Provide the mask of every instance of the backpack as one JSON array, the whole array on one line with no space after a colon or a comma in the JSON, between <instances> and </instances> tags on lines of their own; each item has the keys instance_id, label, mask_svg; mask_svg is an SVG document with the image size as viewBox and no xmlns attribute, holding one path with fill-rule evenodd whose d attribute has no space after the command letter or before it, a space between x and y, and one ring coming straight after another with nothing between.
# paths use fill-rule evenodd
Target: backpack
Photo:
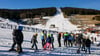
<instances>
[{"instance_id":1,"label":"backpack","mask_svg":"<svg viewBox=\"0 0 100 56\"><path fill-rule=\"evenodd\" d=\"M44 38L44 36L41 36L41 40L45 39Z\"/></svg>"},{"instance_id":2,"label":"backpack","mask_svg":"<svg viewBox=\"0 0 100 56\"><path fill-rule=\"evenodd\" d=\"M73 40L75 39L71 36L69 36L68 40Z\"/></svg>"},{"instance_id":3,"label":"backpack","mask_svg":"<svg viewBox=\"0 0 100 56\"><path fill-rule=\"evenodd\" d=\"M54 37L51 37L52 44L54 41Z\"/></svg>"},{"instance_id":4,"label":"backpack","mask_svg":"<svg viewBox=\"0 0 100 56\"><path fill-rule=\"evenodd\" d=\"M44 34L42 33L40 38L41 38L42 41L44 38Z\"/></svg>"}]
</instances>

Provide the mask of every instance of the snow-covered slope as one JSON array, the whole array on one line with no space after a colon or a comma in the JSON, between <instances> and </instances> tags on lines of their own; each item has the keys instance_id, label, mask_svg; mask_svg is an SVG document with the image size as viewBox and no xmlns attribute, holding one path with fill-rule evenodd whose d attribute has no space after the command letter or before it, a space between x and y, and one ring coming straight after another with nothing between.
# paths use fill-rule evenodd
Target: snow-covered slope
<instances>
[{"instance_id":1,"label":"snow-covered slope","mask_svg":"<svg viewBox=\"0 0 100 56\"><path fill-rule=\"evenodd\" d=\"M54 17L50 18L50 21L49 19L46 25L46 29L47 28L51 29L49 28L52 24L56 26L55 27L59 28L58 29L58 31L63 31L61 32L66 31L78 30L77 29L77 27L75 25L71 24L71 22L67 19L69 18L64 18L63 14L61 10L62 9L57 8L57 13Z\"/></svg>"},{"instance_id":2,"label":"snow-covered slope","mask_svg":"<svg viewBox=\"0 0 100 56\"><path fill-rule=\"evenodd\" d=\"M38 39L37 37L38 43L37 43L39 50L40 51L35 52L35 51L30 49L32 44L30 42L32 37L34 33L35 32L30 31L32 32L27 31L23 31L24 37L24 41L22 45L24 53L23 53L18 56L100 56L100 48L96 46L92 45L91 49L91 53L93 54L85 54L83 51L79 54L76 53L76 52L78 48L77 46L69 47L65 48L67 47L64 47L63 41L63 37L61 40L62 47L58 47L57 36L58 35L54 34L54 45L55 49L52 51L44 51L42 50L41 39L40 40L41 33L38 33ZM60 11L60 12L56 12L58 13L52 18L48 21L46 27L40 24L34 26L24 25L20 25L25 27L32 28L30 27L41 29L45 29L52 30L48 27L52 24L55 24L57 28L58 27L59 27L59 31L64 31L73 30L77 29L76 26L75 26L68 21L69 20L64 18L62 13L59 13L61 12L60 10L57 11ZM13 39L12 41L12 29L2 28L0 28L0 56L17 56L19 55L13 52L8 52L8 51L11 47ZM2 18L0 18L1 23L7 24L6 23L14 25L18 25L18 24L8 20L8 19L6 20Z\"/></svg>"},{"instance_id":3,"label":"snow-covered slope","mask_svg":"<svg viewBox=\"0 0 100 56\"><path fill-rule=\"evenodd\" d=\"M11 47L13 39L12 41L12 30L8 29L6 29L0 28L0 56L100 56L100 48L96 46L92 45L91 50L91 54L85 54L84 50L83 52L82 50L80 54L76 53L76 52L78 48L77 46L69 47L64 47L63 40L63 39L62 37L61 43L62 47L58 47L57 37L58 36L54 35L54 45L55 49L51 51L43 51L42 48L40 36L40 33L38 33L38 39L37 37L38 42L37 45L39 49L40 50L36 51L30 49L31 47L31 43L30 42L32 37L34 33L35 32L29 32L23 31L24 37L24 41L22 45L23 51L25 53L20 54L16 54L16 52L8 52L8 51Z\"/></svg>"},{"instance_id":4,"label":"snow-covered slope","mask_svg":"<svg viewBox=\"0 0 100 56\"><path fill-rule=\"evenodd\" d=\"M67 19L69 18L64 18L63 14L60 8L57 8L57 13L55 14L56 15L50 18L49 19L46 24L45 26L41 24L36 25L32 25L32 27L34 27L40 29L52 30L62 32L69 32L75 30L77 30L77 27L75 25L71 24L71 22ZM18 25L18 24L7 19L0 18L0 20L4 21L1 23L7 23L11 24ZM56 28L50 28L51 25L55 25ZM23 26L25 26L24 24Z\"/></svg>"},{"instance_id":5,"label":"snow-covered slope","mask_svg":"<svg viewBox=\"0 0 100 56\"><path fill-rule=\"evenodd\" d=\"M5 19L0 17L0 23L7 23L15 25L17 25L17 23L9 20L10 19Z\"/></svg>"}]
</instances>

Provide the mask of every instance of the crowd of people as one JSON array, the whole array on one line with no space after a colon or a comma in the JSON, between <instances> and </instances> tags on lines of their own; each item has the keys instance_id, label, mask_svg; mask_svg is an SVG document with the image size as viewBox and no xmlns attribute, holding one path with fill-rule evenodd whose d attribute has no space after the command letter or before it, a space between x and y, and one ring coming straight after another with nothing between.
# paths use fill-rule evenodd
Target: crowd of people
<instances>
[{"instance_id":1,"label":"crowd of people","mask_svg":"<svg viewBox=\"0 0 100 56\"><path fill-rule=\"evenodd\" d=\"M91 45L91 41L88 36L85 36L85 34L79 33L77 34L65 32L66 33L59 33L58 36L58 43L60 48L61 46L61 38L65 39L64 40L64 46L67 47L72 47L74 44L74 46L78 46L77 54L78 53L80 53L80 50L85 51L87 54L87 50L90 54L91 53L90 50Z\"/></svg>"},{"instance_id":2,"label":"crowd of people","mask_svg":"<svg viewBox=\"0 0 100 56\"><path fill-rule=\"evenodd\" d=\"M69 47L78 46L77 53L80 53L81 50L86 52L86 54L88 50L89 55L91 53L90 48L91 50L91 44L93 44L93 42L89 36L87 36L87 33L77 33L77 34L65 32L60 32L57 34L57 38L56 36L58 43L58 47L62 47L61 40L63 38L64 43L63 41L65 47ZM23 34L21 30L15 29L14 28L12 35L13 33L13 43L11 49L8 51L18 51L16 52L21 53L23 51L22 48L23 38ZM46 31L42 31L41 35L40 39L41 37L41 43L43 50L49 50L54 49L54 38L56 37L53 36L54 34L47 33ZM37 39L38 33L35 33L32 37L31 41L32 45L31 48L37 50L38 50L38 45L37 47L38 40ZM15 50L14 48L16 44L17 46L17 47Z\"/></svg>"}]
</instances>

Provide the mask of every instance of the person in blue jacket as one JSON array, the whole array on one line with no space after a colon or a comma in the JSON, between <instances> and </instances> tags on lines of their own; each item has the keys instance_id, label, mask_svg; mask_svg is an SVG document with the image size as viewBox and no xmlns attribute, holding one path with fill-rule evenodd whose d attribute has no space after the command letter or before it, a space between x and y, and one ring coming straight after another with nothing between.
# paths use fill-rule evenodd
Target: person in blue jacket
<instances>
[{"instance_id":1,"label":"person in blue jacket","mask_svg":"<svg viewBox=\"0 0 100 56\"><path fill-rule=\"evenodd\" d=\"M68 45L72 47L73 46L74 36L72 33L69 35L68 41Z\"/></svg>"},{"instance_id":2,"label":"person in blue jacket","mask_svg":"<svg viewBox=\"0 0 100 56\"><path fill-rule=\"evenodd\" d=\"M44 46L44 50L47 50L45 49L50 50L51 50L52 46L51 48L51 38L50 34L48 34L48 38L46 40L46 44Z\"/></svg>"},{"instance_id":3,"label":"person in blue jacket","mask_svg":"<svg viewBox=\"0 0 100 56\"><path fill-rule=\"evenodd\" d=\"M47 34L45 31L42 31L41 36L42 46L43 48L46 42Z\"/></svg>"}]
</instances>

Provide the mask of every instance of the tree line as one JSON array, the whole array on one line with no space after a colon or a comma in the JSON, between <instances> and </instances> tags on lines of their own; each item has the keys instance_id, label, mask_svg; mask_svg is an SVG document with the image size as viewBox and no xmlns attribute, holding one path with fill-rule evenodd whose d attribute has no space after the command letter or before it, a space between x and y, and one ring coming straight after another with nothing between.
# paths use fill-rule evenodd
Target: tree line
<instances>
[{"instance_id":1,"label":"tree line","mask_svg":"<svg viewBox=\"0 0 100 56\"><path fill-rule=\"evenodd\" d=\"M54 7L50 7L48 8L44 8L30 9L0 9L0 17L12 19L20 19L29 18L33 18L37 15L42 16L53 16L56 12L56 8ZM86 15L96 15L100 14L100 10L88 9L80 8L68 7L64 7L60 9L64 12L64 14L69 16L73 14L77 14Z\"/></svg>"},{"instance_id":2,"label":"tree line","mask_svg":"<svg viewBox=\"0 0 100 56\"><path fill-rule=\"evenodd\" d=\"M80 8L68 7L63 7L65 8L61 8L64 13L64 14L69 16L74 14L87 15L100 15L100 10L90 9Z\"/></svg>"},{"instance_id":3,"label":"tree line","mask_svg":"<svg viewBox=\"0 0 100 56\"><path fill-rule=\"evenodd\" d=\"M12 19L20 19L29 18L33 18L37 15L42 16L53 16L56 12L56 8L55 7L51 7L49 8L44 8L30 9L0 9L0 17Z\"/></svg>"}]
</instances>

